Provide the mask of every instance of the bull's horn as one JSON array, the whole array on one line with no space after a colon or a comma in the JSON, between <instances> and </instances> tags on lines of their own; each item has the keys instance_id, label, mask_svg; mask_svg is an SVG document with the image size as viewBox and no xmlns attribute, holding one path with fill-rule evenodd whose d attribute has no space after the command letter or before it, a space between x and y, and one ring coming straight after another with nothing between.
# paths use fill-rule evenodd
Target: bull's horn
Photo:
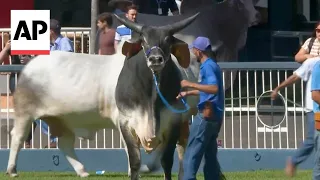
<instances>
[{"instance_id":1,"label":"bull's horn","mask_svg":"<svg viewBox=\"0 0 320 180\"><path fill-rule=\"evenodd\" d=\"M198 13L183 20L175 23L171 25L167 25L163 28L166 29L168 29L171 34L173 34L177 32L178 32L186 27L193 22L200 13L199 11Z\"/></svg>"},{"instance_id":2,"label":"bull's horn","mask_svg":"<svg viewBox=\"0 0 320 180\"><path fill-rule=\"evenodd\" d=\"M139 32L137 33L141 33L142 31L143 25L141 25L137 23L131 21L127 19L122 18L115 14L113 15L122 23L127 27L134 31Z\"/></svg>"}]
</instances>

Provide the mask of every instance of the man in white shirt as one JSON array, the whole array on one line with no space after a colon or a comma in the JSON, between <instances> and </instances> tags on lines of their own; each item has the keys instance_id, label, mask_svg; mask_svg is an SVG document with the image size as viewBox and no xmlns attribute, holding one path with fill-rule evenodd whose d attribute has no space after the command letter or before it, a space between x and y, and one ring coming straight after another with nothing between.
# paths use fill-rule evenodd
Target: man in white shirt
<instances>
[{"instance_id":1,"label":"man in white shirt","mask_svg":"<svg viewBox=\"0 0 320 180\"><path fill-rule=\"evenodd\" d=\"M117 46L121 41L125 41L131 39L132 31L132 30L124 25L121 25L116 28L115 41L115 46ZM137 11L137 7L134 5L132 5L128 7L126 14L126 18L131 21L136 22Z\"/></svg>"},{"instance_id":2,"label":"man in white shirt","mask_svg":"<svg viewBox=\"0 0 320 180\"><path fill-rule=\"evenodd\" d=\"M302 80L307 82L305 92L305 110L307 117L307 124L308 132L306 137L301 147L296 151L295 155L288 159L286 167L286 172L288 176L293 176L296 170L297 165L301 163L307 159L312 152L314 147L314 123L313 102L311 96L311 77L313 68L316 63L320 61L320 57L316 57L314 58L310 58L304 61L302 65L287 79L274 89L271 98L274 99L278 96L277 92L286 87L298 81Z\"/></svg>"}]
</instances>

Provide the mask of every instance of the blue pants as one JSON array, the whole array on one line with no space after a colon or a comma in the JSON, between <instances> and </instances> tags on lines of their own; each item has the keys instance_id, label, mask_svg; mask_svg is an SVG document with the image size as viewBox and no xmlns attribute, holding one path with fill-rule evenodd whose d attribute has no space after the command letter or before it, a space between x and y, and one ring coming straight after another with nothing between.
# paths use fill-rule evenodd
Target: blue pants
<instances>
[{"instance_id":1,"label":"blue pants","mask_svg":"<svg viewBox=\"0 0 320 180\"><path fill-rule=\"evenodd\" d=\"M193 123L191 124L189 137L183 163L184 171L184 175L183 180L196 180L196 175L203 157L204 155L205 162L203 172L204 170L204 179L213 180L218 180L220 176L220 166L218 162L217 155L217 140L218 134L220 130L221 124L220 120L215 119L205 120L202 113L198 113L194 118Z\"/></svg>"},{"instance_id":2,"label":"blue pants","mask_svg":"<svg viewBox=\"0 0 320 180\"><path fill-rule=\"evenodd\" d=\"M50 142L57 142L57 137L51 136L48 134L48 126L43 120L41 123L42 127L41 125L42 129L42 132L49 136L50 136ZM34 121L36 122L39 127L40 125L40 119L38 119Z\"/></svg>"},{"instance_id":3,"label":"blue pants","mask_svg":"<svg viewBox=\"0 0 320 180\"><path fill-rule=\"evenodd\" d=\"M320 180L320 131L316 130L315 131L315 135L314 139L315 145L314 143L315 149L315 156L313 172L313 180Z\"/></svg>"},{"instance_id":4,"label":"blue pants","mask_svg":"<svg viewBox=\"0 0 320 180\"><path fill-rule=\"evenodd\" d=\"M307 135L302 145L296 152L293 156L292 159L292 164L296 166L306 160L312 152L314 148L315 127L314 122L314 113L312 112L308 112L307 115Z\"/></svg>"},{"instance_id":5,"label":"blue pants","mask_svg":"<svg viewBox=\"0 0 320 180\"><path fill-rule=\"evenodd\" d=\"M9 79L9 88L12 94L15 90L16 78L14 74L12 74ZM48 134L48 126L43 120L41 124L42 126L42 132L44 132L47 136ZM31 130L28 136L26 141L31 141L32 137L32 130ZM50 141L53 142L57 142L57 138L55 137L50 137ZM34 122L34 126L39 125L40 125L40 120L36 120L36 125Z\"/></svg>"}]
</instances>

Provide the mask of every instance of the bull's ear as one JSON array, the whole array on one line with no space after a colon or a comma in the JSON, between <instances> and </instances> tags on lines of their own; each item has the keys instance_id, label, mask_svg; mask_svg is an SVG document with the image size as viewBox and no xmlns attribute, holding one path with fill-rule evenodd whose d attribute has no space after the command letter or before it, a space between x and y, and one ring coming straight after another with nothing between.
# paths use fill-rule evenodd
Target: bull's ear
<instances>
[{"instance_id":1,"label":"bull's ear","mask_svg":"<svg viewBox=\"0 0 320 180\"><path fill-rule=\"evenodd\" d=\"M142 49L141 44L141 38L140 34L137 33L133 31L131 37L132 38L124 42L123 46L122 47L122 54L125 56L130 57L134 55L140 51Z\"/></svg>"},{"instance_id":2,"label":"bull's ear","mask_svg":"<svg viewBox=\"0 0 320 180\"><path fill-rule=\"evenodd\" d=\"M131 42L125 41L122 47L122 53L124 56L128 56L128 57L133 55L137 53L142 49L141 45L141 41L133 42Z\"/></svg>"},{"instance_id":3,"label":"bull's ear","mask_svg":"<svg viewBox=\"0 0 320 180\"><path fill-rule=\"evenodd\" d=\"M174 37L173 38L173 43L171 49L171 53L176 57L178 61L180 66L184 68L188 68L190 63L190 52L188 46L188 44L183 41L180 40Z\"/></svg>"}]
</instances>

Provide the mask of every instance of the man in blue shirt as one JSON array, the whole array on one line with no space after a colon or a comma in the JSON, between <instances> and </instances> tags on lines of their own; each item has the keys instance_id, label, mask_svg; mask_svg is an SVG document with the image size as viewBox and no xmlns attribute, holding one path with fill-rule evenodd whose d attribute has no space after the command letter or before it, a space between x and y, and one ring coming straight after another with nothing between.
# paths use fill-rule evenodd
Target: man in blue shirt
<instances>
[{"instance_id":1,"label":"man in blue shirt","mask_svg":"<svg viewBox=\"0 0 320 180\"><path fill-rule=\"evenodd\" d=\"M61 35L61 27L59 21L55 20L56 19L51 19L50 22L50 37L51 41L50 46L50 51L55 51L55 50L73 52L74 50L73 45L70 39Z\"/></svg>"},{"instance_id":2,"label":"man in blue shirt","mask_svg":"<svg viewBox=\"0 0 320 180\"><path fill-rule=\"evenodd\" d=\"M313 69L311 83L311 89L313 104L313 108L315 124L315 148L315 163L313 171L313 179L316 180L320 179L320 62L318 62L314 65Z\"/></svg>"},{"instance_id":3,"label":"man in blue shirt","mask_svg":"<svg viewBox=\"0 0 320 180\"><path fill-rule=\"evenodd\" d=\"M200 70L200 83L193 83L186 80L182 80L181 83L182 88L191 88L195 90L180 92L182 93L176 97L179 98L191 95L199 95L200 97L197 114L194 118L190 128L190 133L188 138L188 142L183 164L184 170L184 175L183 180L195 180L203 155L205 160L204 171L204 179L219 179L223 177L217 157L217 139L223 119L224 105L224 91L223 86L222 73L220 68L216 61L210 58L209 55L211 51L211 44L209 39L205 37L198 37L189 47L197 58L197 60L201 63Z\"/></svg>"}]
</instances>

